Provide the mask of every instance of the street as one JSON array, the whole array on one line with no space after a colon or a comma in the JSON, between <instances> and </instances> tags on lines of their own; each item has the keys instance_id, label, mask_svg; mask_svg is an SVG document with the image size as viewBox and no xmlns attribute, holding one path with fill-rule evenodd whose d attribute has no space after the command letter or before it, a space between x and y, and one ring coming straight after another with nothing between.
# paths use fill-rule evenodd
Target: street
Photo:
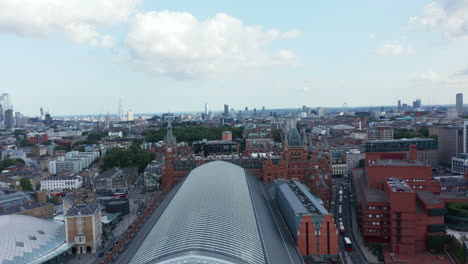
<instances>
[{"instance_id":1,"label":"street","mask_svg":"<svg viewBox=\"0 0 468 264\"><path fill-rule=\"evenodd\" d=\"M348 264L356 264L369 263L361 248L361 243L359 243L354 234L353 230L359 232L359 230L355 230L355 226L353 226L353 221L358 221L355 219L353 219L353 215L351 210L354 210L354 206L351 202L350 188L348 184L344 180L340 179L335 179L335 187L334 191L335 195L334 199L335 205L334 209L335 221L339 231L339 220L341 217L345 231L345 235L340 234L339 245L343 263ZM348 237L352 243L352 251L346 251L344 243L344 237ZM339 192L340 188L342 191L342 200L341 205L342 211L339 215L339 208L340 204L339 197Z\"/></svg>"}]
</instances>

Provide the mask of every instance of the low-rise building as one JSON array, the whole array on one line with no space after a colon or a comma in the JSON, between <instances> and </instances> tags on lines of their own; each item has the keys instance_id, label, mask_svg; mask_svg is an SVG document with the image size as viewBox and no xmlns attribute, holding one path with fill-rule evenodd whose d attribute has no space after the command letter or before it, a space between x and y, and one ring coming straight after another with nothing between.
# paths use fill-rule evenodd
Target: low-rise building
<instances>
[{"instance_id":1,"label":"low-rise building","mask_svg":"<svg viewBox=\"0 0 468 264\"><path fill-rule=\"evenodd\" d=\"M87 253L95 253L98 248L101 244L102 238L101 204L94 198L92 193L88 192L75 192L67 195L63 200L64 219L66 228L66 239L67 243L73 243L72 253L82 254Z\"/></svg>"},{"instance_id":2,"label":"low-rise building","mask_svg":"<svg viewBox=\"0 0 468 264\"><path fill-rule=\"evenodd\" d=\"M345 155L346 155L347 173L351 173L353 169L358 167L360 160L364 160L365 158L365 153L360 152L358 149L352 149L348 151L347 151Z\"/></svg>"},{"instance_id":3,"label":"low-rise building","mask_svg":"<svg viewBox=\"0 0 468 264\"><path fill-rule=\"evenodd\" d=\"M452 158L452 172L454 173L465 174L467 171L468 173L468 153L459 153L457 156Z\"/></svg>"},{"instance_id":4,"label":"low-rise building","mask_svg":"<svg viewBox=\"0 0 468 264\"><path fill-rule=\"evenodd\" d=\"M62 172L66 172L77 173L84 169L89 167L99 156L99 152L95 151L89 152L83 152L74 151L66 153L65 157L58 157L57 159L49 161L49 173L54 174L54 175Z\"/></svg>"},{"instance_id":5,"label":"low-rise building","mask_svg":"<svg viewBox=\"0 0 468 264\"><path fill-rule=\"evenodd\" d=\"M133 185L138 175L138 168L123 168L121 169L115 168L113 169L109 169L94 179L93 181L94 191L101 191L106 190L114 192L128 192L129 186Z\"/></svg>"},{"instance_id":6,"label":"low-rise building","mask_svg":"<svg viewBox=\"0 0 468 264\"><path fill-rule=\"evenodd\" d=\"M82 187L83 183L82 177L78 176L58 176L56 177L48 177L44 179L41 180L41 190L44 191L58 191L69 190L78 189Z\"/></svg>"},{"instance_id":7,"label":"low-rise building","mask_svg":"<svg viewBox=\"0 0 468 264\"><path fill-rule=\"evenodd\" d=\"M8 215L15 214L28 215L37 217L45 219L52 219L54 212L54 208L53 204L40 202L36 201L28 194L26 192L7 189L2 189L0 192L0 215Z\"/></svg>"},{"instance_id":8,"label":"low-rise building","mask_svg":"<svg viewBox=\"0 0 468 264\"><path fill-rule=\"evenodd\" d=\"M333 174L334 176L345 175L347 172L348 168L347 164L332 164L332 168Z\"/></svg>"},{"instance_id":9,"label":"low-rise building","mask_svg":"<svg viewBox=\"0 0 468 264\"><path fill-rule=\"evenodd\" d=\"M368 141L365 146L365 153L372 153L376 152L380 153L387 152L398 153L402 153L406 154L406 159L409 159L409 150L411 145L415 145L418 151L417 154L417 160L429 164L434 168L438 166L438 141L434 139L430 138L415 138L411 139L405 139L383 140L378 140Z\"/></svg>"},{"instance_id":10,"label":"low-rise building","mask_svg":"<svg viewBox=\"0 0 468 264\"><path fill-rule=\"evenodd\" d=\"M213 155L230 154L235 154L239 152L239 148L237 143L232 141L214 140L203 140L201 141L194 141L192 147L193 147L193 151L196 155L200 155L202 154L205 156Z\"/></svg>"},{"instance_id":11,"label":"low-rise building","mask_svg":"<svg viewBox=\"0 0 468 264\"><path fill-rule=\"evenodd\" d=\"M394 135L394 131L392 127L388 126L377 126L375 127L369 127L367 132L368 140L393 140Z\"/></svg>"}]
</instances>

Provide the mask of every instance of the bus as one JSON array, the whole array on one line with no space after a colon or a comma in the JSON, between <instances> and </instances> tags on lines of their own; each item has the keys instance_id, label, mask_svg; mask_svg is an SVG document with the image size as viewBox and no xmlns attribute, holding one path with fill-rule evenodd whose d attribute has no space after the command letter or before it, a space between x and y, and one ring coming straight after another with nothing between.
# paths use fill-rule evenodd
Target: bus
<instances>
[{"instance_id":1,"label":"bus","mask_svg":"<svg viewBox=\"0 0 468 264\"><path fill-rule=\"evenodd\" d=\"M339 225L339 227L341 235L344 235L345 234L345 230L344 226L342 222L340 222Z\"/></svg>"},{"instance_id":2,"label":"bus","mask_svg":"<svg viewBox=\"0 0 468 264\"><path fill-rule=\"evenodd\" d=\"M348 237L344 237L344 242L346 251L352 251L352 245L351 241Z\"/></svg>"}]
</instances>

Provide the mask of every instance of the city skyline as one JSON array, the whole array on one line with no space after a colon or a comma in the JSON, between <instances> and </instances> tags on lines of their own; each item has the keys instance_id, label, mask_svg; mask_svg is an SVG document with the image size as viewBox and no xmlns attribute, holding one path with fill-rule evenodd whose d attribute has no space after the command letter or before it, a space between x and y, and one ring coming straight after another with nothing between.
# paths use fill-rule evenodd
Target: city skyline
<instances>
[{"instance_id":1,"label":"city skyline","mask_svg":"<svg viewBox=\"0 0 468 264\"><path fill-rule=\"evenodd\" d=\"M468 83L466 46L468 33L465 29L467 22L463 15L468 11L468 5L462 1L414 1L342 3L334 2L320 3L300 2L293 6L277 3L253 3L242 1L232 4L203 1L196 4L179 1L152 2L139 0L113 1L49 1L49 7L58 14L50 15L46 5L25 0L0 3L0 54L3 58L2 71L8 73L2 79L2 92L13 94L14 108L28 115L35 114L41 106L46 106L50 112L65 116L80 113L115 113L118 97L123 98L126 111L132 109L135 113L164 112L180 109L184 111L199 111L205 102L219 102L221 111L224 103L235 109L256 105L258 98L269 98L259 106L266 105L270 108L286 108L307 105L328 107L339 106L346 102L348 106L369 105L392 105L399 100L409 103L418 97L427 104L453 104L454 94L463 92ZM460 24L454 25L449 22L455 19L461 20ZM29 19L32 14L39 19Z\"/></svg>"}]
</instances>

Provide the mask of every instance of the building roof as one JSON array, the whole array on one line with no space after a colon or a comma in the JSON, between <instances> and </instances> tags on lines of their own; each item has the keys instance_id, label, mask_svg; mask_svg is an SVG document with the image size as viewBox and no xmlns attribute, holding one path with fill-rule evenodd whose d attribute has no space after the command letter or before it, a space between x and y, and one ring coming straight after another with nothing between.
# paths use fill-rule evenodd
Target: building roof
<instances>
[{"instance_id":1,"label":"building roof","mask_svg":"<svg viewBox=\"0 0 468 264\"><path fill-rule=\"evenodd\" d=\"M258 225L245 170L240 167L230 163L219 161L214 161L198 167L191 172L138 250L131 262L132 264L147 263L172 263L176 261L188 261L188 263L246 263L259 264L268 262Z\"/></svg>"},{"instance_id":2,"label":"building roof","mask_svg":"<svg viewBox=\"0 0 468 264\"><path fill-rule=\"evenodd\" d=\"M368 144L377 143L391 143L412 142L426 141L429 142L436 141L436 139L432 138L403 138L401 139L383 140L371 140L367 141Z\"/></svg>"},{"instance_id":3,"label":"building roof","mask_svg":"<svg viewBox=\"0 0 468 264\"><path fill-rule=\"evenodd\" d=\"M434 192L421 190L422 191L416 191L417 195L423 200L426 205L436 205L443 204L443 202L433 193Z\"/></svg>"},{"instance_id":4,"label":"building roof","mask_svg":"<svg viewBox=\"0 0 468 264\"><path fill-rule=\"evenodd\" d=\"M369 164L369 166L386 166L405 167L430 167L430 165L429 165L417 160L412 161L404 160L390 159L388 159L383 160L375 160L375 164Z\"/></svg>"},{"instance_id":5,"label":"building roof","mask_svg":"<svg viewBox=\"0 0 468 264\"><path fill-rule=\"evenodd\" d=\"M365 187L364 190L367 200L367 202L387 202L389 201L387 196L384 191L377 189L369 187Z\"/></svg>"},{"instance_id":6,"label":"building roof","mask_svg":"<svg viewBox=\"0 0 468 264\"><path fill-rule=\"evenodd\" d=\"M295 128L289 128L287 134L287 138L288 146L293 147L301 147L303 146L303 142L301 137L297 129Z\"/></svg>"},{"instance_id":7,"label":"building roof","mask_svg":"<svg viewBox=\"0 0 468 264\"><path fill-rule=\"evenodd\" d=\"M313 196L310 190L301 183L300 182L289 180L291 181L278 181L279 185L279 189L283 194L297 215L298 214L302 214L325 215L329 212L323 207L322 202L319 198Z\"/></svg>"},{"instance_id":8,"label":"building roof","mask_svg":"<svg viewBox=\"0 0 468 264\"><path fill-rule=\"evenodd\" d=\"M410 193L414 192L412 188L403 180L399 178L387 178L386 181L390 188L392 192L403 192Z\"/></svg>"},{"instance_id":9,"label":"building roof","mask_svg":"<svg viewBox=\"0 0 468 264\"><path fill-rule=\"evenodd\" d=\"M64 224L57 221L40 219L35 217L22 215L6 215L0 217L0 263L6 264L15 263L43 263L68 249L70 245L66 243L65 234L65 229Z\"/></svg>"}]
</instances>

